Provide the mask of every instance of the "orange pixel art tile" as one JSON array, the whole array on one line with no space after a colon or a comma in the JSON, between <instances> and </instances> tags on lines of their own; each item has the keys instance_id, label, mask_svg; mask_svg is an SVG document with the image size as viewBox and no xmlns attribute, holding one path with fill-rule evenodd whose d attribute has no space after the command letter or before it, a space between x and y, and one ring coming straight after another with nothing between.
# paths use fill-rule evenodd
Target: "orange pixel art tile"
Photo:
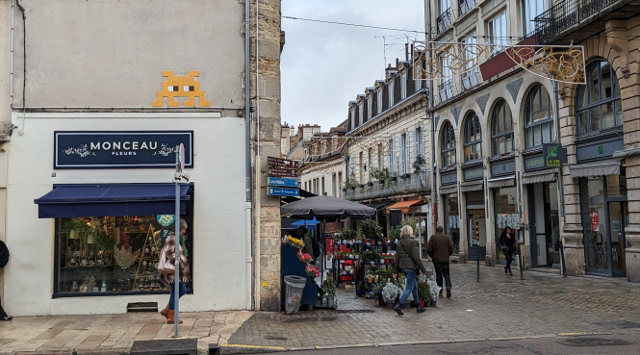
<instances>
[{"instance_id":1,"label":"orange pixel art tile","mask_svg":"<svg viewBox=\"0 0 640 355\"><path fill-rule=\"evenodd\" d=\"M163 91L157 91L157 100L152 103L153 107L164 107L164 98L167 97L167 107L179 107L179 102L174 99L177 97L185 97L189 99L183 103L184 107L195 107L195 98L198 97L199 107L210 107L210 102L205 100L205 93L199 90L199 82L194 79L199 76L199 71L189 71L187 76L174 76L172 71L163 71L162 76L168 78L162 83Z\"/></svg>"}]
</instances>

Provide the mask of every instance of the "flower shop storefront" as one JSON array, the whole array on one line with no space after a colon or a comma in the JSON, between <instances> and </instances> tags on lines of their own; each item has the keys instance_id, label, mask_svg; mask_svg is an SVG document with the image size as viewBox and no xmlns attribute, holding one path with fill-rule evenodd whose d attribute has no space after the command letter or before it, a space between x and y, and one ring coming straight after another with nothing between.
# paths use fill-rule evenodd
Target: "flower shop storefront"
<instances>
[{"instance_id":1,"label":"flower shop storefront","mask_svg":"<svg viewBox=\"0 0 640 355\"><path fill-rule=\"evenodd\" d=\"M53 298L64 297L165 293L170 290L161 283L157 267L160 251L169 233L175 230L175 188L173 184L130 184L108 185L66 185L54 186L53 190L35 201L39 207L39 218L54 218L54 273ZM193 218L193 186L181 185L180 190L181 224L185 227L181 240L186 256L193 252L189 226Z\"/></svg>"}]
</instances>

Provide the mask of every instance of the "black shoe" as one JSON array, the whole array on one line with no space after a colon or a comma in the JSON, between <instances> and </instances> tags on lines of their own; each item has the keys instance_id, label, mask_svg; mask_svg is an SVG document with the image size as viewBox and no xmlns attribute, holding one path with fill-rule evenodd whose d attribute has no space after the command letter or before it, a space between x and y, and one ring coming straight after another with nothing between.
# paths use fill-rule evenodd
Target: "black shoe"
<instances>
[{"instance_id":1,"label":"black shoe","mask_svg":"<svg viewBox=\"0 0 640 355\"><path fill-rule=\"evenodd\" d=\"M395 305L393 309L397 312L399 316L401 316L405 314L402 312L402 308L401 303L400 305L399 303Z\"/></svg>"},{"instance_id":2,"label":"black shoe","mask_svg":"<svg viewBox=\"0 0 640 355\"><path fill-rule=\"evenodd\" d=\"M513 274L510 269L508 273L510 276L513 276Z\"/></svg>"},{"instance_id":3,"label":"black shoe","mask_svg":"<svg viewBox=\"0 0 640 355\"><path fill-rule=\"evenodd\" d=\"M451 287L447 287L447 298L451 298Z\"/></svg>"},{"instance_id":4,"label":"black shoe","mask_svg":"<svg viewBox=\"0 0 640 355\"><path fill-rule=\"evenodd\" d=\"M443 294L443 290L442 288L439 292L439 296L442 296Z\"/></svg>"},{"instance_id":5,"label":"black shoe","mask_svg":"<svg viewBox=\"0 0 640 355\"><path fill-rule=\"evenodd\" d=\"M504 269L505 273L506 275L507 273L507 269L506 265Z\"/></svg>"},{"instance_id":6,"label":"black shoe","mask_svg":"<svg viewBox=\"0 0 640 355\"><path fill-rule=\"evenodd\" d=\"M418 312L416 313L422 313L426 311L426 309L422 307L417 307L416 311Z\"/></svg>"},{"instance_id":7,"label":"black shoe","mask_svg":"<svg viewBox=\"0 0 640 355\"><path fill-rule=\"evenodd\" d=\"M13 317L8 315L6 316L5 316L1 318L0 317L0 321L10 321L14 318Z\"/></svg>"}]
</instances>

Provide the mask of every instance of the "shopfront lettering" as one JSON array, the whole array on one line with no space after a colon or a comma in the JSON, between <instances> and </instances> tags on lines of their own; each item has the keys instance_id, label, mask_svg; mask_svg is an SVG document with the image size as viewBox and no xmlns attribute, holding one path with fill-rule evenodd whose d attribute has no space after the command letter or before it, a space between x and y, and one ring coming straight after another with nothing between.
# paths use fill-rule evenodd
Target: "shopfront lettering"
<instances>
[{"instance_id":1,"label":"shopfront lettering","mask_svg":"<svg viewBox=\"0 0 640 355\"><path fill-rule=\"evenodd\" d=\"M175 168L176 155L179 145L183 144L185 148L185 168L193 167L193 131L54 131L55 142L54 167L58 169L77 169L122 168Z\"/></svg>"},{"instance_id":2,"label":"shopfront lettering","mask_svg":"<svg viewBox=\"0 0 640 355\"><path fill-rule=\"evenodd\" d=\"M157 149L158 145L157 141L142 142L136 141L105 141L101 142L91 142L89 150L106 150L104 151L113 150L142 150Z\"/></svg>"}]
</instances>

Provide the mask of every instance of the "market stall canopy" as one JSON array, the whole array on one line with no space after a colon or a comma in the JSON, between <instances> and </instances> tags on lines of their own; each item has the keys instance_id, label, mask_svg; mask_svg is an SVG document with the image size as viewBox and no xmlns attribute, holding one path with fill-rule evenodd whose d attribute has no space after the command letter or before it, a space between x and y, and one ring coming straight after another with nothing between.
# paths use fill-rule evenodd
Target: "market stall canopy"
<instances>
[{"instance_id":1,"label":"market stall canopy","mask_svg":"<svg viewBox=\"0 0 640 355\"><path fill-rule=\"evenodd\" d=\"M106 184L104 185L56 185L51 191L34 201L38 206L39 218L65 218L99 216L123 216L142 215L175 214L175 184L126 184L112 185ZM180 185L180 206L181 214L186 214L186 201L191 198L187 195L190 185Z\"/></svg>"},{"instance_id":2,"label":"market stall canopy","mask_svg":"<svg viewBox=\"0 0 640 355\"><path fill-rule=\"evenodd\" d=\"M409 213L409 210L412 206L423 203L423 199L418 199L416 200L399 201L387 207L387 213L391 213L389 212L394 209L401 210L402 213Z\"/></svg>"},{"instance_id":3,"label":"market stall canopy","mask_svg":"<svg viewBox=\"0 0 640 355\"><path fill-rule=\"evenodd\" d=\"M322 195L322 196L309 197L302 200L290 203L281 207L281 213L296 218L307 219L316 218L323 220L339 217L369 217L375 213L375 209L358 203L331 196Z\"/></svg>"},{"instance_id":4,"label":"market stall canopy","mask_svg":"<svg viewBox=\"0 0 640 355\"><path fill-rule=\"evenodd\" d=\"M312 229L316 228L316 225L320 223L322 223L315 218L315 215L312 220L309 220L303 219L293 223L291 225L296 227L300 226L304 226L308 228L308 229Z\"/></svg>"}]
</instances>

